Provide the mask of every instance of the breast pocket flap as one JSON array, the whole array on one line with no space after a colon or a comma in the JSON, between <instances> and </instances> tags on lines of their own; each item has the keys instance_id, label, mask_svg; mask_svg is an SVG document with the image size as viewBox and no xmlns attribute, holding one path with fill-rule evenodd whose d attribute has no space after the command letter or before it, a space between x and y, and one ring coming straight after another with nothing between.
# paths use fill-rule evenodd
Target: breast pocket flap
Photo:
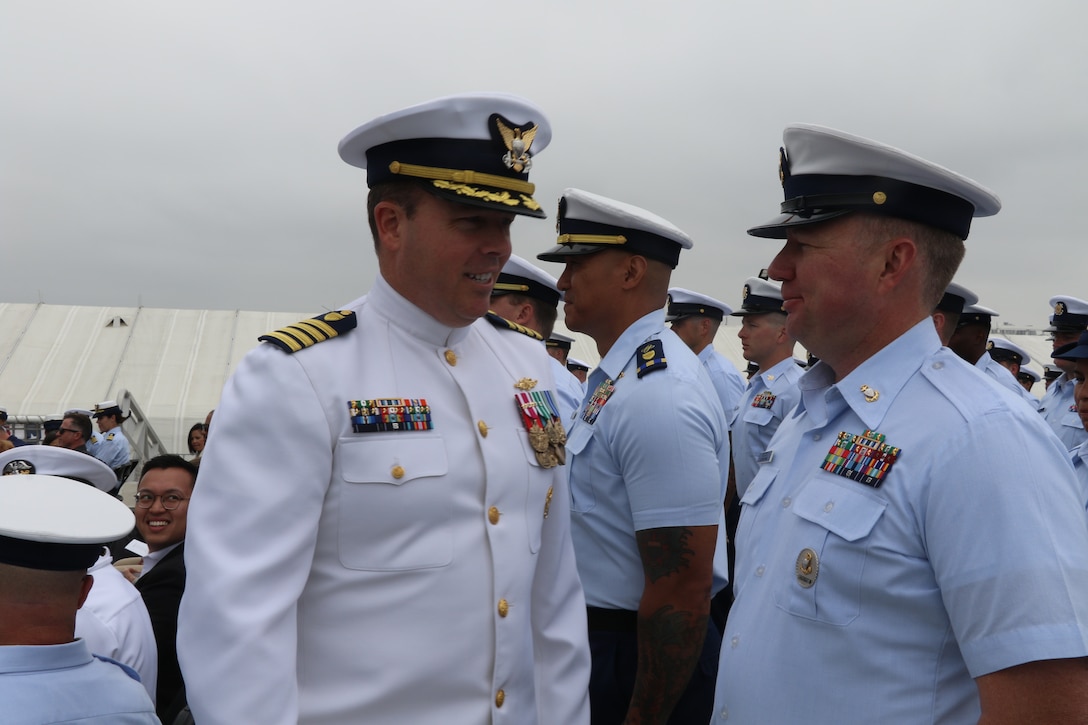
<instances>
[{"instance_id":1,"label":"breast pocket flap","mask_svg":"<svg viewBox=\"0 0 1088 725\"><path fill-rule=\"evenodd\" d=\"M794 499L793 510L795 514L826 529L846 541L855 541L868 536L888 505L886 501L868 494L862 484L845 479L841 483L831 474L817 476L809 480Z\"/></svg>"}]
</instances>

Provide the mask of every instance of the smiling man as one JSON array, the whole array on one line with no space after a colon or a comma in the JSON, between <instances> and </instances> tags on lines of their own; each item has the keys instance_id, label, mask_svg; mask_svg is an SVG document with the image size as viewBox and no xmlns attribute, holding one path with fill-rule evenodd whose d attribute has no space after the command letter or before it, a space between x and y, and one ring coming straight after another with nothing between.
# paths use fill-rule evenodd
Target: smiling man
<instances>
[{"instance_id":1,"label":"smiling man","mask_svg":"<svg viewBox=\"0 0 1088 725\"><path fill-rule=\"evenodd\" d=\"M517 723L521 725L582 725L588 721L586 615L570 540L567 477L561 474L563 428L554 405L551 365L538 336L525 335L488 310L494 283L511 253L510 227L517 215L544 217L527 176L552 134L541 109L520 98L497 93L448 97L383 116L355 130L339 143L345 162L367 170L369 220L381 271L369 294L336 311L265 335L225 387L200 467L201 484L192 503L186 557L188 577L180 618L179 651L193 714L201 725L245 723Z\"/></svg>"},{"instance_id":2,"label":"smiling man","mask_svg":"<svg viewBox=\"0 0 1088 725\"><path fill-rule=\"evenodd\" d=\"M142 568L135 582L150 615L158 648L159 669L156 702L156 710L165 722L170 722L183 705L183 679L178 663L176 646L178 611L186 580L184 553L187 524L188 504L193 492L197 471L191 463L177 455L161 455L148 460L144 466L136 495L136 527L148 547L148 554L143 557Z\"/></svg>"},{"instance_id":3,"label":"smiling man","mask_svg":"<svg viewBox=\"0 0 1088 725\"><path fill-rule=\"evenodd\" d=\"M800 379L801 398L794 413L784 419L743 498L737 541L735 600L723 639L713 723L966 723L1008 724L1085 722L1088 710L1088 527L1071 463L1041 417L941 345L931 315L961 261L972 217L996 214L1001 203L990 191L954 172L874 141L816 126L787 127L780 171L785 193L782 215L748 233L786 241L768 268L770 278L781 280L787 331L821 360Z\"/></svg>"}]
</instances>

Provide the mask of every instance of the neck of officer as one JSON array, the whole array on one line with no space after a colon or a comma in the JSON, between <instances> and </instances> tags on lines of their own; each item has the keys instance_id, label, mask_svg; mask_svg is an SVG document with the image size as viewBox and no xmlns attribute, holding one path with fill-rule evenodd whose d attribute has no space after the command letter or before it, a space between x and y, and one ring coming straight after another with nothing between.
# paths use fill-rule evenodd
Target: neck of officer
<instances>
[{"instance_id":1,"label":"neck of officer","mask_svg":"<svg viewBox=\"0 0 1088 725\"><path fill-rule=\"evenodd\" d=\"M0 563L0 645L48 645L69 643L74 640L76 612L85 600L91 585L91 579L85 571L69 572L40 571Z\"/></svg>"}]
</instances>

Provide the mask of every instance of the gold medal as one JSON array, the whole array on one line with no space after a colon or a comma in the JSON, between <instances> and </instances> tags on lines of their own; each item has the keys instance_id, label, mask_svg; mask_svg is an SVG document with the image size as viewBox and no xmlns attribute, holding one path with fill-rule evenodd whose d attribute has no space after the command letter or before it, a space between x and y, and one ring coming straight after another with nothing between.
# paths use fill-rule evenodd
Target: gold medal
<instances>
[{"instance_id":1,"label":"gold medal","mask_svg":"<svg viewBox=\"0 0 1088 725\"><path fill-rule=\"evenodd\" d=\"M549 435L537 422L528 431L529 440L533 450L537 452L538 456L549 448Z\"/></svg>"}]
</instances>

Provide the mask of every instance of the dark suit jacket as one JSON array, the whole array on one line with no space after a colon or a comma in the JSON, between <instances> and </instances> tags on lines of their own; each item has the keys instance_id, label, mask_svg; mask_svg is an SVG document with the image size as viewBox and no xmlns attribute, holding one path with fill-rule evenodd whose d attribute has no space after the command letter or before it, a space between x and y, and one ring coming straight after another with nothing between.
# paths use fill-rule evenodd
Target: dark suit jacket
<instances>
[{"instance_id":1,"label":"dark suit jacket","mask_svg":"<svg viewBox=\"0 0 1088 725\"><path fill-rule=\"evenodd\" d=\"M177 658L176 644L178 613L186 576L183 554L184 546L183 541L147 573L136 580L136 587L140 592L150 616L158 651L158 677L156 695L156 708L160 717L170 708L175 698L182 689L183 682Z\"/></svg>"}]
</instances>

